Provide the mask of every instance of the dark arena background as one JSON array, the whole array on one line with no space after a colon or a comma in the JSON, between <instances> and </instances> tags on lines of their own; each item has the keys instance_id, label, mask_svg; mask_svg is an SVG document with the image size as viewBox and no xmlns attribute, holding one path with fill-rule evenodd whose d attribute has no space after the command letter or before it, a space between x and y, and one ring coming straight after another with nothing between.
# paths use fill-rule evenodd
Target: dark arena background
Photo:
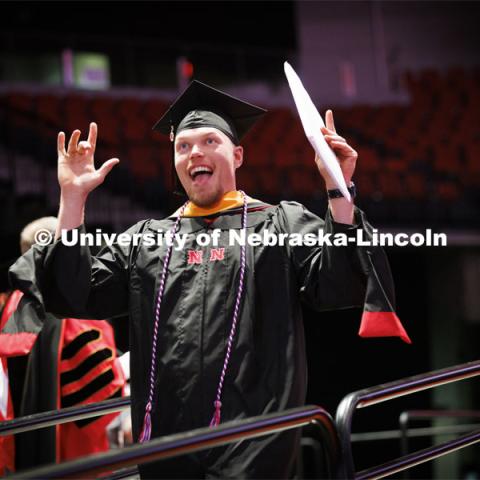
<instances>
[{"instance_id":1,"label":"dark arena background","mask_svg":"<svg viewBox=\"0 0 480 480\"><path fill-rule=\"evenodd\" d=\"M79 128L85 134L91 120L100 126L96 157L98 164L114 156L121 162L88 200L86 222L89 231L121 232L142 218L162 218L183 202L171 194L171 147L168 139L150 129L192 77L270 110L245 139L246 160L239 172L239 187L255 198L275 203L282 199L297 200L323 217L327 204L324 186L313 160L313 151L306 139L283 72L283 61L288 60L299 74L321 113L332 107L337 129L360 154L354 179L358 192L356 203L367 213L370 222L382 232L424 233L427 229L448 234L447 247L386 247L396 285L397 312L414 342L408 346L396 338L362 339L357 335L361 312L305 313L309 368L308 403L325 407L333 416L340 401L347 393L418 374L480 359L480 6L477 2L315 1L253 2L0 2L0 291L8 291L7 269L19 255L18 237L23 226L37 217L57 214L59 191L56 176L56 134ZM353 433L391 431L390 437L354 437L353 452L357 471L403 455L398 434L400 413L413 410L471 411L478 422L480 395L478 380L474 378L403 397L358 411L353 421ZM405 478L480 478L480 451L477 444L403 472ZM445 435L440 428L476 421L445 416L413 425L438 428L408 439L409 452L454 438L459 433ZM312 450L304 446L303 478L313 478L317 475Z\"/></svg>"}]
</instances>

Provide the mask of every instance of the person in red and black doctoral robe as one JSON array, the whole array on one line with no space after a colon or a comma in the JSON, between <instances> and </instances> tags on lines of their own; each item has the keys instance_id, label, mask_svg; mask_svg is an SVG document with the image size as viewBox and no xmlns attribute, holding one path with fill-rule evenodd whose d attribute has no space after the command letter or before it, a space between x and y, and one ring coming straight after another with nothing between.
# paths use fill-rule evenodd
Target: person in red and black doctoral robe
<instances>
[{"instance_id":1,"label":"person in red and black doctoral robe","mask_svg":"<svg viewBox=\"0 0 480 480\"><path fill-rule=\"evenodd\" d=\"M117 360L114 333L108 322L67 318L62 320L40 310L18 290L14 290L9 296L3 308L0 341L0 356L12 363L28 354L26 373L19 368L15 369L16 377L14 382L23 384L21 397L14 400L15 417L100 401L121 396L125 380L121 367ZM112 414L31 431L16 435L15 463L17 471L43 464L64 461L97 452L108 450L109 446L106 427L117 414ZM35 232L42 228L55 232L57 220L53 217L45 217L31 223L21 232L21 252L27 251L33 242Z\"/></svg>"}]
</instances>

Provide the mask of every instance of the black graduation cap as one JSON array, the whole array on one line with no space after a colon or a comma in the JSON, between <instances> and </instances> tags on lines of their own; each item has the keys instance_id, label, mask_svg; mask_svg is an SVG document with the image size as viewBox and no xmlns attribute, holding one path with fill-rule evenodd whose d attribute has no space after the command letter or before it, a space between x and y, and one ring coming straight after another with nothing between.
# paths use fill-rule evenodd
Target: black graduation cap
<instances>
[{"instance_id":1,"label":"black graduation cap","mask_svg":"<svg viewBox=\"0 0 480 480\"><path fill-rule=\"evenodd\" d=\"M177 133L183 130L204 127L212 127L218 129L229 137L235 145L239 144L241 139L259 118L266 113L264 109L243 101L198 81L194 80L170 107L167 111L152 128L166 134L170 134L172 142ZM181 194L185 193L173 167L174 191Z\"/></svg>"},{"instance_id":2,"label":"black graduation cap","mask_svg":"<svg viewBox=\"0 0 480 480\"><path fill-rule=\"evenodd\" d=\"M183 93L179 96L153 128L165 134L173 133L175 135L182 130L203 127L210 127L217 128L228 136L237 145L240 140L260 117L264 114L266 110L236 98L196 80L193 80Z\"/></svg>"}]
</instances>

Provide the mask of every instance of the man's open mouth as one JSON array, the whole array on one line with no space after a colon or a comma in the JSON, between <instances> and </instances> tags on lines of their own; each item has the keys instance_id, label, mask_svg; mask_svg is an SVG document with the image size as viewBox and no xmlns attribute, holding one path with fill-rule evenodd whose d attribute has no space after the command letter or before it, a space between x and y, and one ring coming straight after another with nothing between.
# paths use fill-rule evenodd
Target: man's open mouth
<instances>
[{"instance_id":1,"label":"man's open mouth","mask_svg":"<svg viewBox=\"0 0 480 480\"><path fill-rule=\"evenodd\" d=\"M210 178L213 173L213 170L209 167L203 166L199 166L194 168L190 171L190 176L194 181L199 180L205 180L209 178Z\"/></svg>"}]
</instances>

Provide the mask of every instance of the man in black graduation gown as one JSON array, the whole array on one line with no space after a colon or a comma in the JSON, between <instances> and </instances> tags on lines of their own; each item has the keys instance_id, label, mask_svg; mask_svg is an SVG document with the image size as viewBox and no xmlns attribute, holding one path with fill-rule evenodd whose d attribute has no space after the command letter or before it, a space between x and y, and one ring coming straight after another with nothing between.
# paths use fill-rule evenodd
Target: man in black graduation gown
<instances>
[{"instance_id":1,"label":"man in black graduation gown","mask_svg":"<svg viewBox=\"0 0 480 480\"><path fill-rule=\"evenodd\" d=\"M272 206L246 196L236 188L235 173L244 160L240 139L264 111L198 82L193 82L155 126L172 137L176 173L190 201L164 220L143 220L128 230L129 235L173 231L186 237L182 249L144 242L125 244L119 242L93 256L88 247L64 245L60 239L46 248L35 248L11 269L11 282L56 315L99 319L129 313L130 329L132 418L134 437L144 440L240 418L269 413L303 405L306 395L306 368L301 302L319 310L361 306L394 318L390 272L382 250L370 250L367 261L356 246L239 246L229 244L229 230L247 233L293 233L344 232L350 236L359 228L371 232L362 212L341 196L319 160L315 159L331 197L325 222L294 201ZM300 432L290 431L140 467L143 478L287 478L292 472ZM93 157L97 135L97 125L91 124L88 140L80 141L80 131L74 131L66 148L64 132L58 136L59 176L61 191L58 238L62 229L84 232L84 207L88 194L101 183L118 160L112 158L95 170ZM347 185L351 185L357 154L335 130L332 112L328 110L323 135L338 157ZM215 229L219 230L217 246L197 244L200 232L213 236Z\"/></svg>"}]
</instances>

